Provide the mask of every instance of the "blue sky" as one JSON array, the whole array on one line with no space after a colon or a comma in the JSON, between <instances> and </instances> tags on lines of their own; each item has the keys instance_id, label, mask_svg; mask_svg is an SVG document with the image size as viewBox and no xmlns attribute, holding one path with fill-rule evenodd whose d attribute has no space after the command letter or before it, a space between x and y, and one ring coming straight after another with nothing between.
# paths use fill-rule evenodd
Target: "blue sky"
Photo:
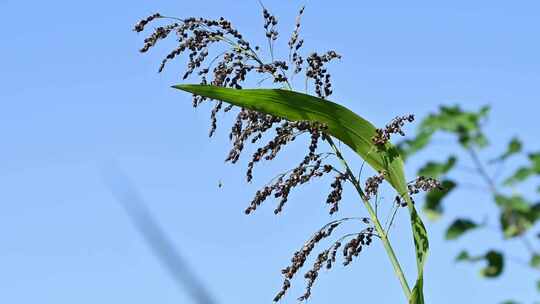
<instances>
[{"instance_id":1,"label":"blue sky","mask_svg":"<svg viewBox=\"0 0 540 304\"><path fill-rule=\"evenodd\" d=\"M137 20L156 11L173 16L227 17L247 36L263 45L262 21L257 1L53 1L39 2L0 0L2 45L0 49L0 139L0 303L189 303L190 299L162 267L104 183L99 167L112 159L125 171L146 201L154 217L220 303L269 302L281 285L280 270L311 233L330 220L324 205L329 182L320 182L295 193L283 216L273 216L271 202L248 218L242 213L257 188L278 171L297 161L304 149L294 146L276 164L259 166L254 184L244 184L245 159L236 167L222 163L228 148L227 135L229 117L224 117L215 138L208 140L208 107L192 110L189 96L168 88L179 80L183 65L174 63L163 75L155 73L166 48L159 48L145 56L137 53L143 38L130 30ZM344 55L340 63L332 66L335 91L333 98L380 126L397 115L411 112L420 117L444 104L458 103L471 110L488 103L494 109L486 129L497 152L516 134L527 143L527 150L540 150L537 138L540 91L540 3L536 1L451 1L444 4L425 1L389 2L358 1L308 2L303 25L306 48L321 51L332 48ZM489 195L469 191L455 196L447 209L450 216L438 222L427 222L433 248L426 267L426 297L428 303L497 303L512 297L529 304L540 298L533 285L534 273L512 263L502 278L488 281L479 279L478 266L454 264L453 258L464 246L479 254L490 248L512 248L515 256L523 252L519 244L503 243L494 232L480 232L453 243L443 241L444 230L452 216L468 214L480 221L489 208ZM338 268L319 277L310 304L349 301L373 303L399 303L404 299L380 244L373 245L349 269ZM406 215L399 214L392 239L411 281L415 269ZM283 47L294 22L296 12L302 1L264 1L280 19ZM351 189L346 189L341 216L365 214ZM452 147L443 143L408 164L410 175L422 160L435 159ZM298 279L285 302L291 302L302 293L304 283Z\"/></svg>"}]
</instances>

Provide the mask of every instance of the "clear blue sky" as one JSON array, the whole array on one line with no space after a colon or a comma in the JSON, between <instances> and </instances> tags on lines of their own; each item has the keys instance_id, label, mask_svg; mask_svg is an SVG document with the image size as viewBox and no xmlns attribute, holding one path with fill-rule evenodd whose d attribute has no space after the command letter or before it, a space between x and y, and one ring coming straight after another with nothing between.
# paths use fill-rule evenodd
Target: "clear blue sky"
<instances>
[{"instance_id":1,"label":"clear blue sky","mask_svg":"<svg viewBox=\"0 0 540 304\"><path fill-rule=\"evenodd\" d=\"M256 189L278 168L297 162L301 149L291 149L280 165L260 166L254 185L244 184L245 159L238 167L222 164L227 150L228 123L222 123L216 137L208 140L208 109L192 110L189 96L168 88L179 80L182 64L171 65L166 74L155 73L165 49L157 49L146 57L137 52L143 39L130 30L140 17L156 12L177 16L229 17L250 39L262 42L261 18L257 1L42 1L0 0L0 35L2 39L0 55L0 303L189 303L189 298L161 266L102 181L99 166L113 158L125 170L170 238L212 291L220 303L269 303L281 284L280 269L287 264L291 255L311 233L329 220L324 204L329 182L322 182L295 193L283 216L273 216L271 202L248 218L242 213ZM540 1L469 1L459 0L436 4L432 1L398 1L378 4L371 1L309 1L303 29L307 49L322 51L332 47L344 55L341 64L333 65L335 99L379 125L400 114L413 112L420 116L436 109L439 104L459 103L471 110L488 103L494 108L487 130L499 151L510 137L518 133L531 149L538 149L538 119L540 96ZM478 254L490 248L506 248L497 234L480 232L453 243L443 241L443 231L452 215L469 214L481 221L490 197L474 192L453 196L453 204L446 207L451 216L435 223L427 222L433 248L426 269L426 297L428 303L497 303L513 296L529 304L540 297L533 285L533 273L512 263L502 278L489 281L479 279L478 266L455 264L452 259L463 246ZM400 303L404 299L381 246L376 244L348 269L336 269L319 277L310 303L350 302L379 303ZM392 236L411 281L415 274L406 215L401 213ZM279 18L284 36L291 30L296 12L302 1L264 1ZM361 215L365 213L350 190L346 191L342 215ZM290 303L303 292L304 280L298 279L285 302ZM449 147L442 145L421 157L434 160ZM412 169L419 164L418 158L409 164ZM515 243L517 257L522 249Z\"/></svg>"}]
</instances>

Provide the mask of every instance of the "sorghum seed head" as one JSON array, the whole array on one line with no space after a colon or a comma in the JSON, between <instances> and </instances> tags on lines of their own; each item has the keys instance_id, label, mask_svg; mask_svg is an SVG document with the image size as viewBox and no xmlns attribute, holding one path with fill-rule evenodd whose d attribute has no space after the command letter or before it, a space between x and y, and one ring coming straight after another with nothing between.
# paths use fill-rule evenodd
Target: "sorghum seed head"
<instances>
[{"instance_id":1,"label":"sorghum seed head","mask_svg":"<svg viewBox=\"0 0 540 304\"><path fill-rule=\"evenodd\" d=\"M379 146L383 146L389 141L391 134L399 134L403 137L405 134L402 128L406 122L414 122L414 115L411 114L403 116L394 118L390 123L386 125L384 129L376 129L376 133L373 137L372 140L375 144Z\"/></svg>"}]
</instances>

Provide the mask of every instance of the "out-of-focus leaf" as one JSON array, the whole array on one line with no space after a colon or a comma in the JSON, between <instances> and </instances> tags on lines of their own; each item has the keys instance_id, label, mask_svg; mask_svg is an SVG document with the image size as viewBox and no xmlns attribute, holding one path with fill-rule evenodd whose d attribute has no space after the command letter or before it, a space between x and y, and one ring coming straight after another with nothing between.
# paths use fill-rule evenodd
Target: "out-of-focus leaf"
<instances>
[{"instance_id":1,"label":"out-of-focus leaf","mask_svg":"<svg viewBox=\"0 0 540 304\"><path fill-rule=\"evenodd\" d=\"M537 290L539 293L540 291L540 280L538 280L536 284Z\"/></svg>"},{"instance_id":2,"label":"out-of-focus leaf","mask_svg":"<svg viewBox=\"0 0 540 304\"><path fill-rule=\"evenodd\" d=\"M540 152L536 152L538 153L532 153L528 155L530 161L532 165L532 169L533 169L535 174L540 174Z\"/></svg>"},{"instance_id":3,"label":"out-of-focus leaf","mask_svg":"<svg viewBox=\"0 0 540 304\"><path fill-rule=\"evenodd\" d=\"M462 251L461 251L455 259L457 261L466 261L470 259L470 256L468 252L464 250Z\"/></svg>"},{"instance_id":4,"label":"out-of-focus leaf","mask_svg":"<svg viewBox=\"0 0 540 304\"><path fill-rule=\"evenodd\" d=\"M481 123L487 116L489 112L489 107L483 107L476 112L463 111L459 106L441 106L439 112L428 115L421 123L417 131L417 135L411 139L407 139L399 143L397 147L404 160L408 158L412 155L425 148L429 143L435 132L440 131L451 133L457 135L460 143L465 146L474 145L481 148L488 144L487 140L481 131Z\"/></svg>"},{"instance_id":5,"label":"out-of-focus leaf","mask_svg":"<svg viewBox=\"0 0 540 304\"><path fill-rule=\"evenodd\" d=\"M472 145L474 145L479 148L483 148L487 146L488 146L489 142L486 136L479 131L472 134L468 133L460 133L459 136L459 141L464 147L468 147Z\"/></svg>"},{"instance_id":6,"label":"out-of-focus leaf","mask_svg":"<svg viewBox=\"0 0 540 304\"><path fill-rule=\"evenodd\" d=\"M502 156L502 158L506 158L514 154L521 152L522 148L522 144L520 140L519 139L515 137L510 141L508 145L507 150Z\"/></svg>"},{"instance_id":7,"label":"out-of-focus leaf","mask_svg":"<svg viewBox=\"0 0 540 304\"><path fill-rule=\"evenodd\" d=\"M534 222L538 219L538 215L540 212L536 209L540 208L530 204L521 196L517 195L509 196L498 195L494 198L496 202L501 208L500 222L503 229L504 235L507 239L521 235L533 226Z\"/></svg>"},{"instance_id":8,"label":"out-of-focus leaf","mask_svg":"<svg viewBox=\"0 0 540 304\"><path fill-rule=\"evenodd\" d=\"M519 168L514 174L507 178L504 182L505 185L513 185L519 182L521 182L534 175L540 175L540 152L535 153L530 153L528 156L530 162L530 166L524 166Z\"/></svg>"},{"instance_id":9,"label":"out-of-focus leaf","mask_svg":"<svg viewBox=\"0 0 540 304\"><path fill-rule=\"evenodd\" d=\"M534 221L532 222L539 220L540 218L540 202L537 202L530 207L530 211L529 211L531 218Z\"/></svg>"},{"instance_id":10,"label":"out-of-focus leaf","mask_svg":"<svg viewBox=\"0 0 540 304\"><path fill-rule=\"evenodd\" d=\"M464 111L458 106L440 106L439 113L431 114L422 122L422 129L441 130L451 132L457 132L464 128L467 131L475 131L479 129L481 119L487 115L489 107L482 107L478 113Z\"/></svg>"},{"instance_id":11,"label":"out-of-focus leaf","mask_svg":"<svg viewBox=\"0 0 540 304\"><path fill-rule=\"evenodd\" d=\"M515 184L523 181L534 174L534 172L532 168L526 167L519 167L514 174L506 179L503 183L508 186L513 185Z\"/></svg>"},{"instance_id":12,"label":"out-of-focus leaf","mask_svg":"<svg viewBox=\"0 0 540 304\"><path fill-rule=\"evenodd\" d=\"M479 226L474 222L470 220L466 219L456 219L448 228L446 232L446 239L449 240L453 240L458 238L462 235L468 231L477 227Z\"/></svg>"},{"instance_id":13,"label":"out-of-focus leaf","mask_svg":"<svg viewBox=\"0 0 540 304\"><path fill-rule=\"evenodd\" d=\"M418 273L417 280L409 302L414 304L423 303L423 270L429 247L426 230L407 192L407 184L404 173L402 161L396 148L389 143L382 148L375 145L372 140L376 132L376 128L369 122L348 109L335 103L312 96L292 91L275 89L245 89L239 90L214 86L202 85L175 85L174 88L209 98L223 101L237 106L280 117L293 121L313 121L327 125L326 132L346 144L377 171L383 171L387 173L387 180L407 201L410 215L416 254Z\"/></svg>"},{"instance_id":14,"label":"out-of-focus leaf","mask_svg":"<svg viewBox=\"0 0 540 304\"><path fill-rule=\"evenodd\" d=\"M530 266L534 268L540 268L540 255L536 254L533 254L530 261Z\"/></svg>"},{"instance_id":15,"label":"out-of-focus leaf","mask_svg":"<svg viewBox=\"0 0 540 304\"><path fill-rule=\"evenodd\" d=\"M438 130L449 132L457 135L460 143L464 146L474 145L478 147L483 147L487 145L487 140L481 131L481 122L487 115L489 111L489 107L486 106L481 108L478 112L468 112L461 110L461 108L457 106L441 106L439 112L440 113L431 114L421 123L421 132L434 132Z\"/></svg>"},{"instance_id":16,"label":"out-of-focus leaf","mask_svg":"<svg viewBox=\"0 0 540 304\"><path fill-rule=\"evenodd\" d=\"M441 183L441 189L436 189L432 190L427 194L425 199L425 203L423 207L423 211L425 212L429 219L434 220L438 219L443 212L442 201L448 194L450 192L456 187L456 182L449 180L443 180Z\"/></svg>"},{"instance_id":17,"label":"out-of-focus leaf","mask_svg":"<svg viewBox=\"0 0 540 304\"><path fill-rule=\"evenodd\" d=\"M508 300L500 303L503 304L518 304L520 303L512 300Z\"/></svg>"},{"instance_id":18,"label":"out-of-focus leaf","mask_svg":"<svg viewBox=\"0 0 540 304\"><path fill-rule=\"evenodd\" d=\"M508 210L504 211L506 212L501 213L500 220L501 225L503 229L504 236L507 238L511 238L522 235L525 232L532 227L532 223L526 214L519 212Z\"/></svg>"},{"instance_id":19,"label":"out-of-focus leaf","mask_svg":"<svg viewBox=\"0 0 540 304\"><path fill-rule=\"evenodd\" d=\"M423 176L435 178L439 178L445 174L455 166L456 160L457 160L455 156L450 156L446 161L441 163L437 162L429 162L424 165L418 172L418 176Z\"/></svg>"},{"instance_id":20,"label":"out-of-focus leaf","mask_svg":"<svg viewBox=\"0 0 540 304\"><path fill-rule=\"evenodd\" d=\"M530 208L529 204L522 196L518 195L507 196L501 195L496 195L495 197L495 201L500 207L514 210L524 212L528 212Z\"/></svg>"},{"instance_id":21,"label":"out-of-focus leaf","mask_svg":"<svg viewBox=\"0 0 540 304\"><path fill-rule=\"evenodd\" d=\"M503 255L499 252L491 250L485 256L486 261L487 259L487 266L481 270L481 274L486 277L491 278L499 276L502 272L504 267L504 260Z\"/></svg>"},{"instance_id":22,"label":"out-of-focus leaf","mask_svg":"<svg viewBox=\"0 0 540 304\"><path fill-rule=\"evenodd\" d=\"M509 157L522 151L522 143L517 137L513 137L515 138L512 138L507 147L507 149L503 154L496 158L491 161L492 162L503 161L507 159Z\"/></svg>"},{"instance_id":23,"label":"out-of-focus leaf","mask_svg":"<svg viewBox=\"0 0 540 304\"><path fill-rule=\"evenodd\" d=\"M413 138L404 140L397 144L397 148L401 156L405 160L410 156L416 153L426 147L429 143L433 135L434 131L421 131Z\"/></svg>"},{"instance_id":24,"label":"out-of-focus leaf","mask_svg":"<svg viewBox=\"0 0 540 304\"><path fill-rule=\"evenodd\" d=\"M487 265L481 269L480 274L485 277L489 278L493 278L499 276L502 272L504 268L504 259L503 254L497 251L491 250L486 253L486 254L478 256L470 256L467 252L463 251L460 253L456 259L456 261L461 261L476 262L484 260L487 262Z\"/></svg>"}]
</instances>

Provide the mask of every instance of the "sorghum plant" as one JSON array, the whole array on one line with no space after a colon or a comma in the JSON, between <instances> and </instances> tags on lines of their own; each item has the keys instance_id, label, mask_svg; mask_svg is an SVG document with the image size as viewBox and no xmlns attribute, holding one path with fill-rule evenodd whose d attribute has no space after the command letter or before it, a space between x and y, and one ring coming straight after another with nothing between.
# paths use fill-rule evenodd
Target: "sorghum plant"
<instances>
[{"instance_id":1,"label":"sorghum plant","mask_svg":"<svg viewBox=\"0 0 540 304\"><path fill-rule=\"evenodd\" d=\"M300 36L301 20L304 13L303 6L299 11L294 29L288 40L288 58L275 59L275 45L279 37L277 17L262 7L263 27L268 46L266 54L260 46L250 43L227 19L183 18L169 17L156 13L140 21L133 29L142 33L151 22L161 22L145 40L141 52L147 52L161 40L171 37L176 38L177 46L163 60L159 68L160 73L174 58L187 58L187 67L181 79L199 78L198 85L178 85L173 87L192 93L194 108L205 102L212 102L210 136L214 135L217 125L217 112L235 112L236 117L228 135L232 146L226 158L228 162L237 163L249 144L259 145L249 158L246 173L247 183L253 180L255 167L259 162L273 160L286 146L304 135L308 136L306 154L301 158L297 166L278 175L259 190L244 211L250 215L271 197L278 199L273 213L282 213L288 201L290 193L301 185L330 175L332 180L326 202L330 214L337 213L342 200L343 188L348 184L352 185L366 209L369 217L347 217L330 222L317 231L294 254L289 265L282 270L283 285L274 298L276 302L283 298L291 286L291 282L323 240L335 239L330 246L319 251L311 268L304 274L307 284L305 291L298 299L302 301L311 297L313 286L322 268L330 269L337 262L340 249L344 266L348 265L375 240L381 241L392 264L408 303L423 303L423 266L429 248L425 228L416 211L411 198L416 193L442 187L437 181L430 178L420 177L409 183L405 180L400 156L390 142L392 134L404 135L402 128L406 122L412 122L415 116L409 115L395 118L385 128L377 129L370 123L346 108L327 100L332 94L333 87L328 65L342 56L333 50L322 53L301 54L304 41ZM412 292L388 239L388 227L384 228L373 205L378 203L379 187L386 180L396 191L394 208L407 207L410 215L418 268L418 277ZM378 173L374 176L366 179L364 187L344 157L335 140L345 143ZM292 79L302 73L305 79L305 92L312 82L315 96L295 92ZM260 83L268 81L279 89L243 89L248 80ZM343 222L359 222L357 230L336 235ZM323 143L330 151L321 151ZM268 137L267 143L258 144Z\"/></svg>"}]
</instances>

